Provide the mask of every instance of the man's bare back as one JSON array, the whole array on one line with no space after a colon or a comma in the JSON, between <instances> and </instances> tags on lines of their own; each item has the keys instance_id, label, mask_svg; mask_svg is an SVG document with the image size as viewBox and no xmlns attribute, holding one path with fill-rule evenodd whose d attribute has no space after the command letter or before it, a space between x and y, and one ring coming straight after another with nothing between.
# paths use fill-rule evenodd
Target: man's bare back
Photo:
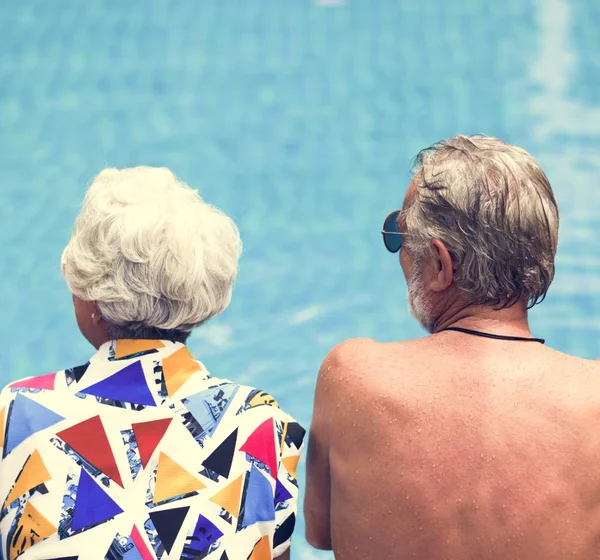
<instances>
[{"instance_id":1,"label":"man's bare back","mask_svg":"<svg viewBox=\"0 0 600 560\"><path fill-rule=\"evenodd\" d=\"M445 332L415 341L384 344L365 339L350 340L335 348L324 363L319 376L311 440L314 469L328 469L331 474L330 501L326 484L313 484L307 499L307 525L313 528L308 536L317 546L326 544L331 526L331 544L341 560L394 559L556 560L560 559L589 560L600 556L600 364L567 356L537 343L490 340L458 333ZM308 472L310 478L325 480L326 472Z\"/></svg>"}]
</instances>

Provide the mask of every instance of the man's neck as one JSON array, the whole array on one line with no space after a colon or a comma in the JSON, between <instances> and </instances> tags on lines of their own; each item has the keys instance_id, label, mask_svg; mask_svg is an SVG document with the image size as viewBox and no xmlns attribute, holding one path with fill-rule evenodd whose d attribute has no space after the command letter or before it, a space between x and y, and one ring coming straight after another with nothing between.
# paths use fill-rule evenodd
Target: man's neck
<instances>
[{"instance_id":1,"label":"man's neck","mask_svg":"<svg viewBox=\"0 0 600 560\"><path fill-rule=\"evenodd\" d=\"M458 305L452 306L438 318L434 326L433 333L439 332L450 327L458 327L496 334L512 336L518 336L531 337L526 305L517 304L508 308L498 309L493 306L462 306Z\"/></svg>"}]
</instances>

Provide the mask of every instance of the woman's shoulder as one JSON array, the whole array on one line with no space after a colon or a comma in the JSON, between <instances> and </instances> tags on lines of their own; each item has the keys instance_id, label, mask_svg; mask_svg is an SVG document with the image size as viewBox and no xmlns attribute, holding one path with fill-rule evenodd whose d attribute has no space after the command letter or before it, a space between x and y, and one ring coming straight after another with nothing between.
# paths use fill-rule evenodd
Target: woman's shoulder
<instances>
[{"instance_id":1,"label":"woman's shoulder","mask_svg":"<svg viewBox=\"0 0 600 560\"><path fill-rule=\"evenodd\" d=\"M56 372L53 373L27 377L13 381L4 386L0 394L0 408L3 408L7 403L14 399L16 395L23 392L36 393L43 391L54 390L55 381L57 374Z\"/></svg>"}]
</instances>

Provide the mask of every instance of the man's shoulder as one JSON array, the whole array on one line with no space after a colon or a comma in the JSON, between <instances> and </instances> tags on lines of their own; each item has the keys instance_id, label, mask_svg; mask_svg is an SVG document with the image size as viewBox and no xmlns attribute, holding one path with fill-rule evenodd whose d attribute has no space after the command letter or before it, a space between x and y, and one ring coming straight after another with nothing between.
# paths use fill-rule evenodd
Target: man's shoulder
<instances>
[{"instance_id":1,"label":"man's shoulder","mask_svg":"<svg viewBox=\"0 0 600 560\"><path fill-rule=\"evenodd\" d=\"M352 338L344 341L334 347L327 355L321 367L321 374L338 370L359 370L365 367L372 367L374 362L380 365L391 359L396 360L404 355L408 355L420 345L422 345L422 339L392 342L382 342L367 338Z\"/></svg>"}]
</instances>

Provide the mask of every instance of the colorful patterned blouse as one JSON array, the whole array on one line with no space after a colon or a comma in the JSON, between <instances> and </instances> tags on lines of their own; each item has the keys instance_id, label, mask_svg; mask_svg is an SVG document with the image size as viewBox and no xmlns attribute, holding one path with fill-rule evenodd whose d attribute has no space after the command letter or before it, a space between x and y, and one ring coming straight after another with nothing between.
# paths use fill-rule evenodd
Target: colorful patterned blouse
<instances>
[{"instance_id":1,"label":"colorful patterned blouse","mask_svg":"<svg viewBox=\"0 0 600 560\"><path fill-rule=\"evenodd\" d=\"M298 487L296 471L305 433L303 428L279 408L274 399L264 392L212 377L182 344L143 340L121 340L105 344L87 364L53 374L31 378L11 384L0 394L0 504L1 558L14 559L148 560L155 559L264 560L278 556L288 548L295 522Z\"/></svg>"}]
</instances>

